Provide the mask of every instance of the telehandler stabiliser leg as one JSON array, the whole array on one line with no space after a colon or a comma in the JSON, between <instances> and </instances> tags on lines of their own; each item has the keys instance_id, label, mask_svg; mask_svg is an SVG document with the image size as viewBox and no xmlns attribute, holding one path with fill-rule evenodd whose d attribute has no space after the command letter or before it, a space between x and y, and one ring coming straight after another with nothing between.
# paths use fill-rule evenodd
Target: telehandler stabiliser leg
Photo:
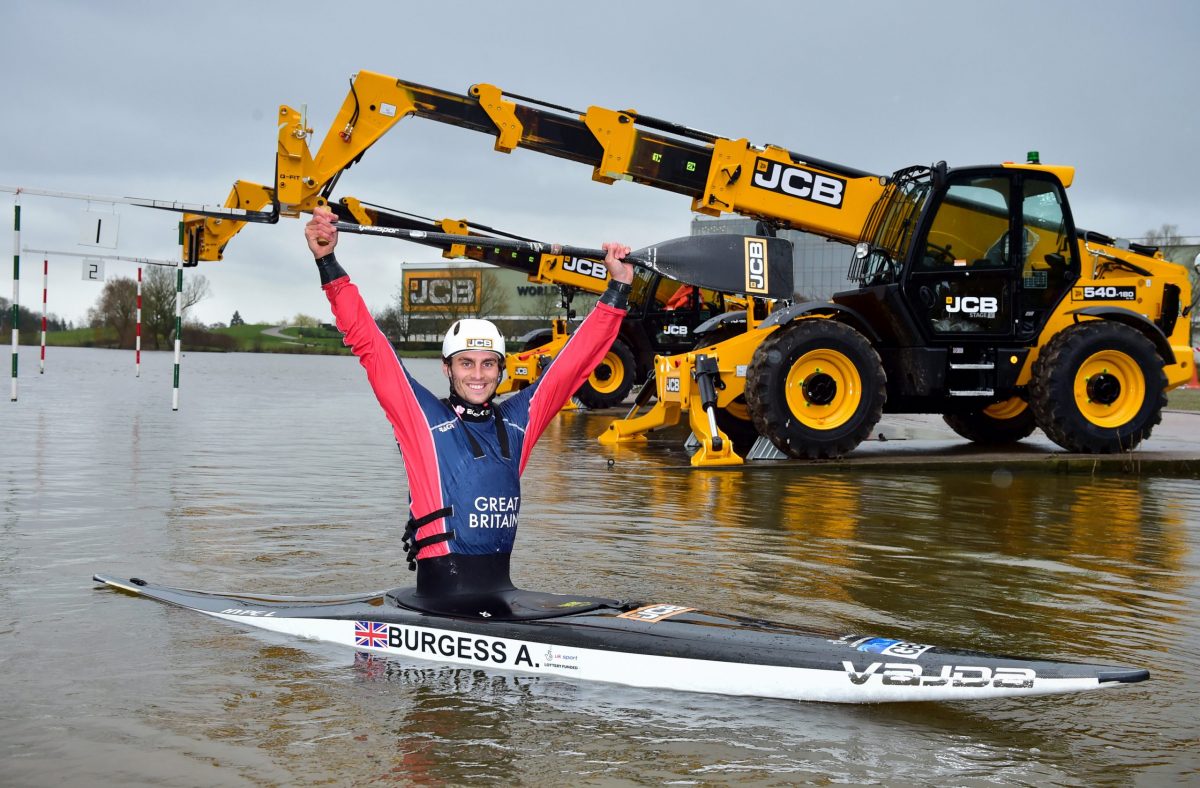
<instances>
[{"instance_id":1,"label":"telehandler stabiliser leg","mask_svg":"<svg viewBox=\"0 0 1200 788\"><path fill-rule=\"evenodd\" d=\"M717 391L716 386L720 375L716 358L703 354L695 355L692 371L698 390L701 408L689 408L689 423L700 447L691 457L691 465L701 467L737 465L743 464L743 459L733 451L733 443L718 427L716 421Z\"/></svg>"},{"instance_id":2,"label":"telehandler stabiliser leg","mask_svg":"<svg viewBox=\"0 0 1200 788\"><path fill-rule=\"evenodd\" d=\"M683 410L683 402L691 396L690 383L694 383L699 391L702 407L689 407L688 423L700 446L690 459L693 466L704 467L743 464L743 459L733 451L732 441L717 428L715 422L717 363L714 357L688 355L682 358L687 367L703 369L685 376L680 388L688 391L663 392L665 376L657 375L647 380L626 417L613 420L597 440L603 445L616 445L646 441L646 433L678 424ZM648 411L641 415L635 415L649 398L649 392L657 388L658 399ZM668 363L663 357L658 357L655 364Z\"/></svg>"},{"instance_id":3,"label":"telehandler stabiliser leg","mask_svg":"<svg viewBox=\"0 0 1200 788\"><path fill-rule=\"evenodd\" d=\"M596 439L603 445L612 445L645 442L647 432L657 429L672 426L679 422L681 410L678 402L665 402L659 398L647 412L639 416L634 415L643 403L636 402L625 417L613 419L605 431ZM653 386L653 380L649 380L646 385Z\"/></svg>"}]
</instances>

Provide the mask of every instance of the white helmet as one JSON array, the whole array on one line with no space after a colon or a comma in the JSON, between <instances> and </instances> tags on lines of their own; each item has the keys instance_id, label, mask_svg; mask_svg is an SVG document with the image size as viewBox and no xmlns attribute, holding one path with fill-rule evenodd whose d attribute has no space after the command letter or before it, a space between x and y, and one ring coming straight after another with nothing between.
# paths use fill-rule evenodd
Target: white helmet
<instances>
[{"instance_id":1,"label":"white helmet","mask_svg":"<svg viewBox=\"0 0 1200 788\"><path fill-rule=\"evenodd\" d=\"M502 361L505 356L505 341L495 324L486 319L467 318L456 321L447 332L442 345L442 358L449 358L457 353L465 351L490 351L496 353Z\"/></svg>"}]
</instances>

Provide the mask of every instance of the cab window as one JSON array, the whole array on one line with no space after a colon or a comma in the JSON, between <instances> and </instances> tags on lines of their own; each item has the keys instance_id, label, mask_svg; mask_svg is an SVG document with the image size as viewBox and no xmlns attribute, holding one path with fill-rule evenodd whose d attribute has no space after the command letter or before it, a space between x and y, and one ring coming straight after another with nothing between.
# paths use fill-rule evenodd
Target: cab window
<instances>
[{"instance_id":1,"label":"cab window","mask_svg":"<svg viewBox=\"0 0 1200 788\"><path fill-rule=\"evenodd\" d=\"M1022 214L1023 259L1021 263L1022 314L1021 333L1029 333L1039 329L1045 313L1055 305L1064 292L1067 278L1074 267L1073 245L1070 241L1064 208L1064 199L1060 185L1055 182L1027 177L1023 185Z\"/></svg>"},{"instance_id":2,"label":"cab window","mask_svg":"<svg viewBox=\"0 0 1200 788\"><path fill-rule=\"evenodd\" d=\"M630 304L647 304L651 286L655 275L651 271L639 267L635 269L629 300Z\"/></svg>"},{"instance_id":3,"label":"cab window","mask_svg":"<svg viewBox=\"0 0 1200 788\"><path fill-rule=\"evenodd\" d=\"M1003 268L1014 264L1014 256L1009 249L1010 204L1011 184L1009 179L1001 177L978 177L950 186L929 229L923 250L917 264L919 270L934 271L950 269Z\"/></svg>"},{"instance_id":4,"label":"cab window","mask_svg":"<svg viewBox=\"0 0 1200 788\"><path fill-rule=\"evenodd\" d=\"M721 295L714 290L672 280L662 279L655 297L657 304L667 311L706 311L711 312L720 310Z\"/></svg>"}]
</instances>

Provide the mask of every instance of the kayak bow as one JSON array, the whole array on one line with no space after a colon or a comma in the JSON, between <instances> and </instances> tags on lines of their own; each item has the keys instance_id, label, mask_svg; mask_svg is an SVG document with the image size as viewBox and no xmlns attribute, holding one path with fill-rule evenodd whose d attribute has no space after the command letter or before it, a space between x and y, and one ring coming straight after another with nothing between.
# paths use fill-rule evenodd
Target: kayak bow
<instances>
[{"instance_id":1,"label":"kayak bow","mask_svg":"<svg viewBox=\"0 0 1200 788\"><path fill-rule=\"evenodd\" d=\"M306 600L283 597L202 592L96 575L93 580L112 588L250 627L349 646L360 651L474 667L643 687L796 700L854 703L963 700L1075 692L1144 681L1150 676L1145 669L991 655L878 637L833 636L790 625L701 611L672 604L629 604L614 600L519 590L483 597L464 597L433 611L409 589Z\"/></svg>"}]
</instances>

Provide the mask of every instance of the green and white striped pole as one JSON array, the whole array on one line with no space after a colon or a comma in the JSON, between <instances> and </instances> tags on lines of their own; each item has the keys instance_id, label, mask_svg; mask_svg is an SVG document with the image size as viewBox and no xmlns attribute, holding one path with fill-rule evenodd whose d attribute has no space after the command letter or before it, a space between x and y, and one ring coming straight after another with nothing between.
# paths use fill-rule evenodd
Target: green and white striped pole
<instances>
[{"instance_id":1,"label":"green and white striped pole","mask_svg":"<svg viewBox=\"0 0 1200 788\"><path fill-rule=\"evenodd\" d=\"M19 290L20 268L20 208L18 191L14 198L14 239L13 292L11 308L11 323L12 350L11 373L11 401L16 402L18 398L18 366L19 326Z\"/></svg>"},{"instance_id":2,"label":"green and white striped pole","mask_svg":"<svg viewBox=\"0 0 1200 788\"><path fill-rule=\"evenodd\" d=\"M180 373L182 323L181 319L183 283L183 262L181 258L176 265L176 304L175 327L174 358L174 377L172 401L172 411L178 411Z\"/></svg>"},{"instance_id":3,"label":"green and white striped pole","mask_svg":"<svg viewBox=\"0 0 1200 788\"><path fill-rule=\"evenodd\" d=\"M184 223L179 222L179 259L175 261L175 384L170 395L170 409L179 411L179 360L184 340L184 262L187 258L187 236L184 232Z\"/></svg>"}]
</instances>

